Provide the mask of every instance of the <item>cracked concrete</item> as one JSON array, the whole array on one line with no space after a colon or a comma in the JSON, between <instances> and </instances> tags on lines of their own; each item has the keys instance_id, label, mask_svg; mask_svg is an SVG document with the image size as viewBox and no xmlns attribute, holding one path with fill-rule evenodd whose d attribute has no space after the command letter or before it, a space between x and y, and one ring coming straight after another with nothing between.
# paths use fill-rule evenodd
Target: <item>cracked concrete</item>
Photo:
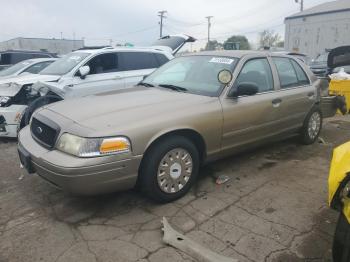
<instances>
[{"instance_id":1,"label":"cracked concrete","mask_svg":"<svg viewBox=\"0 0 350 262\"><path fill-rule=\"evenodd\" d=\"M200 179L188 195L178 201L164 205L155 204L134 190L102 196L84 198L70 195L52 187L35 175L28 175L20 169L16 151L16 142L12 140L0 140L0 261L55 261L59 262L70 261L102 262L107 261L137 261L141 262L194 261L192 258L180 251L165 245L161 240L161 219L164 215L174 227L199 243L223 255L236 258L240 261L284 261L331 261L331 246L337 214L327 207L327 181L330 157L332 148L350 139L347 128L341 128L350 124L350 117L338 117L325 122L321 136L327 143L317 143L311 146L302 146L292 139L267 146L213 163L202 169ZM231 178L225 185L215 185L215 179L222 174L227 175Z\"/></svg>"}]
</instances>

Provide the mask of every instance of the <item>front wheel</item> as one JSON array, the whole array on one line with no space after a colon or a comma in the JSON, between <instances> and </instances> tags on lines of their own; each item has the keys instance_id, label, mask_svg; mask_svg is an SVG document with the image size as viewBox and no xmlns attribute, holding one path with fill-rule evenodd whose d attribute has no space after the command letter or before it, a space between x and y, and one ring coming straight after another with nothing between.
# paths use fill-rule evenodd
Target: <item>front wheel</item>
<instances>
[{"instance_id":1,"label":"front wheel","mask_svg":"<svg viewBox=\"0 0 350 262\"><path fill-rule=\"evenodd\" d=\"M162 139L153 146L152 146L143 159L139 177L141 189L151 198L156 201L163 203L173 201L182 197L189 191L198 174L200 160L198 151L195 145L187 138L180 136L173 136Z\"/></svg>"},{"instance_id":2,"label":"front wheel","mask_svg":"<svg viewBox=\"0 0 350 262\"><path fill-rule=\"evenodd\" d=\"M341 213L338 220L334 237L333 246L333 258L334 262L349 262L350 260L350 225L347 220L343 213Z\"/></svg>"},{"instance_id":3,"label":"front wheel","mask_svg":"<svg viewBox=\"0 0 350 262\"><path fill-rule=\"evenodd\" d=\"M320 109L318 106L314 106L310 111L306 117L304 121L304 123L300 133L300 138L302 143L308 145L313 144L317 139L320 133L322 126L322 114Z\"/></svg>"}]
</instances>

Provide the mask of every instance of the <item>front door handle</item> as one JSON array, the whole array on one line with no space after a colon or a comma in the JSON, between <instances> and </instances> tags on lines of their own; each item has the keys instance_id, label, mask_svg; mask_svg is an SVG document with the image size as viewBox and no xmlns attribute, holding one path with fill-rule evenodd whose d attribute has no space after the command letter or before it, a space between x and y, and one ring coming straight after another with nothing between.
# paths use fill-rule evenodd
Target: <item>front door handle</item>
<instances>
[{"instance_id":1,"label":"front door handle","mask_svg":"<svg viewBox=\"0 0 350 262\"><path fill-rule=\"evenodd\" d=\"M273 107L279 107L282 101L283 100L279 98L275 98L277 99L272 100L272 103Z\"/></svg>"}]
</instances>

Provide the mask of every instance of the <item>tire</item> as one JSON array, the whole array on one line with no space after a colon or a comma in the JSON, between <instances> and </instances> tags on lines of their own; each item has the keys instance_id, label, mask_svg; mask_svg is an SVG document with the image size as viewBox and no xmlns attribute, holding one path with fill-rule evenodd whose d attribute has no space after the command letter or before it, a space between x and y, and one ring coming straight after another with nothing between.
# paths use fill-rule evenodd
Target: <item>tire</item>
<instances>
[{"instance_id":1,"label":"tire","mask_svg":"<svg viewBox=\"0 0 350 262\"><path fill-rule=\"evenodd\" d=\"M47 105L62 100L62 98L56 95L45 95L47 96L43 96L36 99L31 103L28 106L25 110L22 117L20 124L20 129L21 129L28 125L30 121L31 117L36 110L41 107L45 105Z\"/></svg>"},{"instance_id":2,"label":"tire","mask_svg":"<svg viewBox=\"0 0 350 262\"><path fill-rule=\"evenodd\" d=\"M200 159L198 151L195 145L187 138L180 136L168 136L159 141L148 150L142 161L138 183L141 190L150 198L157 202L164 203L170 202L180 198L186 194L190 189L192 185L196 180L200 164ZM186 158L180 159L180 157L187 155Z\"/></svg>"},{"instance_id":3,"label":"tire","mask_svg":"<svg viewBox=\"0 0 350 262\"><path fill-rule=\"evenodd\" d=\"M350 261L350 226L345 216L341 213L338 220L334 237L333 244L333 250L332 250L334 262L346 262Z\"/></svg>"},{"instance_id":4,"label":"tire","mask_svg":"<svg viewBox=\"0 0 350 262\"><path fill-rule=\"evenodd\" d=\"M320 106L315 105L310 111L306 117L304 121L303 126L300 132L300 139L302 144L308 145L313 144L317 139L320 133L322 126L322 113L319 107Z\"/></svg>"}]
</instances>

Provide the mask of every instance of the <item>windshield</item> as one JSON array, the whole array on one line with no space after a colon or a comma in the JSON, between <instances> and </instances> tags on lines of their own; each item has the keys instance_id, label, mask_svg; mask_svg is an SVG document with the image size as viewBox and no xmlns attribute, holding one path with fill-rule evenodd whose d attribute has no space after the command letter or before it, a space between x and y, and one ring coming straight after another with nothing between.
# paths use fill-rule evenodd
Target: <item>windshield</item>
<instances>
[{"instance_id":1,"label":"windshield","mask_svg":"<svg viewBox=\"0 0 350 262\"><path fill-rule=\"evenodd\" d=\"M330 53L324 53L319 55L318 55L314 61L314 62L325 63L326 63L328 59L328 54Z\"/></svg>"},{"instance_id":2,"label":"windshield","mask_svg":"<svg viewBox=\"0 0 350 262\"><path fill-rule=\"evenodd\" d=\"M20 70L25 68L31 64L33 63L30 61L22 61L8 68L1 71L0 72L0 76L9 76L14 74Z\"/></svg>"},{"instance_id":3,"label":"windshield","mask_svg":"<svg viewBox=\"0 0 350 262\"><path fill-rule=\"evenodd\" d=\"M162 86L162 85L179 87L178 89L186 90L186 92L208 96L218 96L224 87L225 86L218 81L218 73L225 69L229 70L232 72L238 60L237 58L214 56L185 56L183 57L175 58L161 67L145 79L143 82L155 86Z\"/></svg>"},{"instance_id":4,"label":"windshield","mask_svg":"<svg viewBox=\"0 0 350 262\"><path fill-rule=\"evenodd\" d=\"M84 52L78 53L80 52L73 52L59 59L51 64L39 73L42 75L63 75L69 72L78 64L84 59L91 54Z\"/></svg>"}]
</instances>

